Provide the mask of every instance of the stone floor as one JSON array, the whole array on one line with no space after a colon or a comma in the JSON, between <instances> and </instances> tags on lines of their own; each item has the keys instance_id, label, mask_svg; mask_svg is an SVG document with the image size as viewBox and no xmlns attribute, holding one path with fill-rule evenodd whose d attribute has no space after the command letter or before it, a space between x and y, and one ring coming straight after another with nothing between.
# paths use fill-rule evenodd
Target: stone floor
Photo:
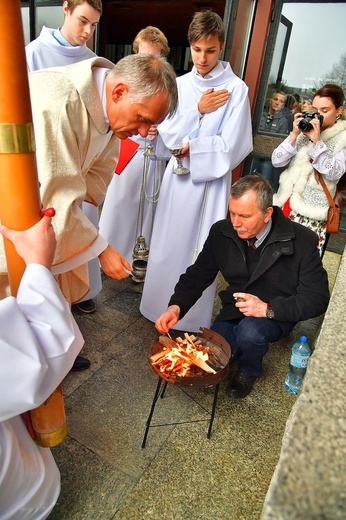
<instances>
[{"instance_id":1,"label":"stone floor","mask_svg":"<svg viewBox=\"0 0 346 520\"><path fill-rule=\"evenodd\" d=\"M284 380L288 366L291 342L304 331L312 345L319 329L319 319L300 323L288 337L272 345L264 363L264 377L257 382L252 393L244 400L234 400L225 395L225 380L221 384L211 439L206 439L209 415L188 396L173 385L168 385L165 397L157 403L152 424L182 423L150 428L145 449L141 447L147 419L158 379L149 365L148 358L151 345L158 335L153 324L142 317L138 310L142 286L133 284L130 280L116 281L103 277L103 292L97 297L97 313L88 316L79 314L75 316L85 338L85 346L81 352L92 360L91 368L83 372L69 374L64 381L65 400L68 423L68 439L53 451L62 475L62 492L50 520L114 519L121 520L259 520L268 487L279 457L285 424L296 397L284 391ZM327 251L323 259L332 285L340 260L340 254ZM213 389L209 388L189 393L209 411L212 401Z\"/></svg>"}]
</instances>

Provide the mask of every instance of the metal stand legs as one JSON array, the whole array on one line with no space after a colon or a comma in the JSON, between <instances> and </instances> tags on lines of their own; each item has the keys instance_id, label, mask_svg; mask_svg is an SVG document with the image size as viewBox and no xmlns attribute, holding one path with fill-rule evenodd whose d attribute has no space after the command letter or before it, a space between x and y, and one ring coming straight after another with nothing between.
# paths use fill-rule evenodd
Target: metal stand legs
<instances>
[{"instance_id":1,"label":"metal stand legs","mask_svg":"<svg viewBox=\"0 0 346 520\"><path fill-rule=\"evenodd\" d=\"M163 398L168 382L159 377L150 412L146 423L146 427L142 444L142 448L145 448L146 442L155 408L157 401L159 397ZM181 390L192 400L201 408L209 414L210 414L209 426L208 429L207 436L208 440L210 437L216 409L216 406L219 388L219 383L216 383L214 390L214 395L212 407L212 411L208 410L197 401L191 396L185 392L183 388L179 386L177 387ZM164 426L181 424L205 421L206 419L201 420L180 422L174 423L169 423L157 425L152 426ZM163 383L163 387L160 396L160 392L162 383Z\"/></svg>"},{"instance_id":2,"label":"metal stand legs","mask_svg":"<svg viewBox=\"0 0 346 520\"><path fill-rule=\"evenodd\" d=\"M149 431L151 420L154 412L155 406L159 396L161 385L163 380L159 377L158 383L157 386L154 397L149 415L147 420L145 433L144 436L142 444L142 448L144 448L146 443L147 436ZM167 381L165 387L164 385L164 391L167 384Z\"/></svg>"}]
</instances>

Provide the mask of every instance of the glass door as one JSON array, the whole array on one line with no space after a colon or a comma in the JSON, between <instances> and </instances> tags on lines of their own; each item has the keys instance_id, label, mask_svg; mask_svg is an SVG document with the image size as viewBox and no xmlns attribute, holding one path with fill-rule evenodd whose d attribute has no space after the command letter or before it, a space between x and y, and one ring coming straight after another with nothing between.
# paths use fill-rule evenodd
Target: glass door
<instances>
[{"instance_id":1,"label":"glass door","mask_svg":"<svg viewBox=\"0 0 346 520\"><path fill-rule=\"evenodd\" d=\"M315 91L326 83L336 83L346 91L346 34L344 30L344 22L346 15L346 2L302 2L280 1L274 3L273 17L268 39L262 75L257 97L253 120L254 140L254 151L246 161L244 168L244 175L257 171L269 179L275 192L277 190L280 173L284 170L272 167L270 158L273 150L283 141L290 131L295 111L300 111L304 100L312 99Z\"/></svg>"}]
</instances>

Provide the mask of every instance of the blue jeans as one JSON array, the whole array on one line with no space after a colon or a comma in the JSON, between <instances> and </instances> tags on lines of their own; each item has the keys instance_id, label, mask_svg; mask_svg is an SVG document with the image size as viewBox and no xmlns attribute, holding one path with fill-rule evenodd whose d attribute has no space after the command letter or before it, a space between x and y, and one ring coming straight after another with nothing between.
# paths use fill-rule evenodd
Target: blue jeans
<instances>
[{"instance_id":1,"label":"blue jeans","mask_svg":"<svg viewBox=\"0 0 346 520\"><path fill-rule=\"evenodd\" d=\"M258 377L262 375L262 360L269 348L269 343L277 341L283 334L282 328L275 321L264 318L246 317L240 319L225 321L215 321L210 329L224 337L231 347L232 353L232 358L234 354L239 361L239 367L244 373Z\"/></svg>"},{"instance_id":2,"label":"blue jeans","mask_svg":"<svg viewBox=\"0 0 346 520\"><path fill-rule=\"evenodd\" d=\"M264 158L254 157L251 167L251 172L254 173L256 172L259 173L269 181L273 189L273 192L276 193L279 187L279 179L281 174L287 167L274 167L271 162L270 158L266 159Z\"/></svg>"}]
</instances>

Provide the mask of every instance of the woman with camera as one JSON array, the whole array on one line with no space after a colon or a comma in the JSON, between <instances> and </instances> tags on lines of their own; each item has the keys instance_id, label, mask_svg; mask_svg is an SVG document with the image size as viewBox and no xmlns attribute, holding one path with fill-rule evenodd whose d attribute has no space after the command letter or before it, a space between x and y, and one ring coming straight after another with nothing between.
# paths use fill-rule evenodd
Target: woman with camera
<instances>
[{"instance_id":1,"label":"woman with camera","mask_svg":"<svg viewBox=\"0 0 346 520\"><path fill-rule=\"evenodd\" d=\"M329 205L328 200L319 181L318 172L322 175L333 198L338 181L346 171L346 121L342 120L343 106L345 98L342 88L334 84L327 84L318 90L313 99L313 111L295 114L292 132L272 153L272 162L275 167L289 166L280 176L278 192L274 196L274 204L282 208L284 214L293 220L302 224L316 232L319 237L319 249L321 256L326 238L327 216Z\"/></svg>"}]
</instances>

